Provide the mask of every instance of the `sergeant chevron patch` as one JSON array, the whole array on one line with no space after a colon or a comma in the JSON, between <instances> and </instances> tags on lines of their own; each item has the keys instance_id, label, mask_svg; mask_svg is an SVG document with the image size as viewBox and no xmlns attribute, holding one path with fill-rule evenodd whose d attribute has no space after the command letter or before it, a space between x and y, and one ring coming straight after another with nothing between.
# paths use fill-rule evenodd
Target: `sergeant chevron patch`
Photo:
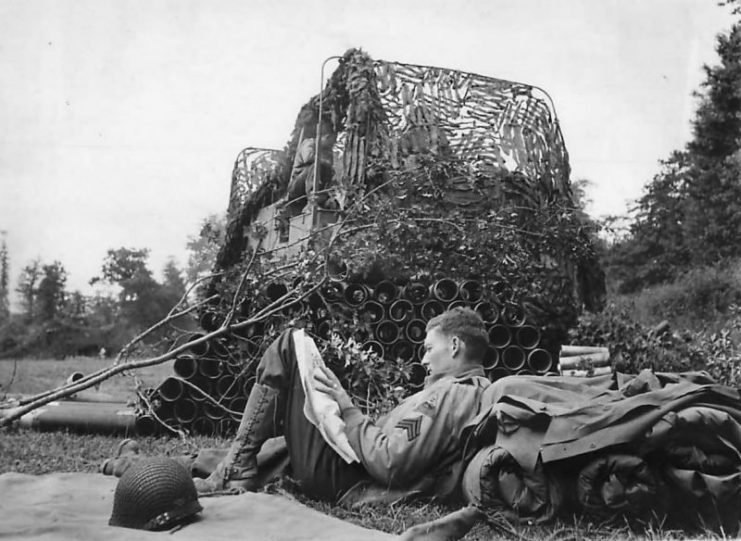
<instances>
[{"instance_id":1,"label":"sergeant chevron patch","mask_svg":"<svg viewBox=\"0 0 741 541\"><path fill-rule=\"evenodd\" d=\"M408 439L410 442L417 438L420 434L420 430L422 422L422 417L418 417L413 419L403 419L394 427L406 430Z\"/></svg>"}]
</instances>

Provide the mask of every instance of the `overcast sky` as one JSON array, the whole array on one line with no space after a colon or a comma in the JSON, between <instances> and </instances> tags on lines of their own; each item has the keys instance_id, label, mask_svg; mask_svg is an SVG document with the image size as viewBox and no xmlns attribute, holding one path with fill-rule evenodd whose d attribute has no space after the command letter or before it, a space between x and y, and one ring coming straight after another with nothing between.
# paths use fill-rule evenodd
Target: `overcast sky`
<instances>
[{"instance_id":1,"label":"overcast sky","mask_svg":"<svg viewBox=\"0 0 741 541\"><path fill-rule=\"evenodd\" d=\"M715 36L732 25L730 11L711 0L381 0L367 1L193 0L0 0L0 231L5 230L13 279L32 259L60 260L68 271L68 287L89 293L88 280L98 274L107 248L150 248L152 268L158 276L168 256L185 265L187 236L196 234L203 217L226 209L233 161L244 146L283 148L300 106L319 90L321 62L352 47L362 47L374 58L440 66L538 85L553 97L571 159L572 177L591 179L591 214L622 214L656 172L658 161L688 141L695 100L691 95L703 79L702 63L716 63Z\"/></svg>"}]
</instances>

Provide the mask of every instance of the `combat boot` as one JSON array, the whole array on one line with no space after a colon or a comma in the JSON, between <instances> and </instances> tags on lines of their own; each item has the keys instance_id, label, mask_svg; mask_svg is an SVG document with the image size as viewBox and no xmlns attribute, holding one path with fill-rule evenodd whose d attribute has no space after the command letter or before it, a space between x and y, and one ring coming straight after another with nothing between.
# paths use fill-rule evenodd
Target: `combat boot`
<instances>
[{"instance_id":1,"label":"combat boot","mask_svg":"<svg viewBox=\"0 0 741 541\"><path fill-rule=\"evenodd\" d=\"M141 458L139 445L134 439L124 439L118 446L115 454L113 458L106 459L99 467L99 472L105 475L112 475L120 478L130 466L135 463Z\"/></svg>"},{"instance_id":2,"label":"combat boot","mask_svg":"<svg viewBox=\"0 0 741 541\"><path fill-rule=\"evenodd\" d=\"M279 423L279 390L266 385L255 383L250 394L237 432L225 458L218 464L215 471L205 479L194 479L197 491L201 494L222 491L254 491L259 489L257 459L257 454L266 440L277 435L277 427Z\"/></svg>"}]
</instances>

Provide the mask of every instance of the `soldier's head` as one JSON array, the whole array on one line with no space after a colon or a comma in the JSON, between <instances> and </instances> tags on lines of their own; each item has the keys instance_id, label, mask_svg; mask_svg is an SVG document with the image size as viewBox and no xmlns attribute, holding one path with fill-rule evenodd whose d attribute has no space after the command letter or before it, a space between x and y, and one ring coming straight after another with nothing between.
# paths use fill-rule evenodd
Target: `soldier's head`
<instances>
[{"instance_id":1,"label":"soldier's head","mask_svg":"<svg viewBox=\"0 0 741 541\"><path fill-rule=\"evenodd\" d=\"M464 365L481 365L489 343L487 330L479 314L470 308L456 307L441 314L431 319L426 326L425 354L421 362L427 366L432 375L447 373Z\"/></svg>"}]
</instances>

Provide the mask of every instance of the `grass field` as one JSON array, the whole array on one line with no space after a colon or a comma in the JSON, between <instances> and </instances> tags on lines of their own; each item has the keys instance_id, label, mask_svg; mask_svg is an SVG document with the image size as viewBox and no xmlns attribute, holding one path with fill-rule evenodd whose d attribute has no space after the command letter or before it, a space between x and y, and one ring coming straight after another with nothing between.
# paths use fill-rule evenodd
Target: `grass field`
<instances>
[{"instance_id":1,"label":"grass field","mask_svg":"<svg viewBox=\"0 0 741 541\"><path fill-rule=\"evenodd\" d=\"M93 434L77 434L63 431L47 432L12 428L0 430L0 473L15 472L34 474L57 472L96 472L100 463L113 454L121 438L116 436ZM545 526L525 526L513 527L504 522L493 524L479 524L462 539L469 541L516 539L524 541L546 540L559 541L571 539L604 541L608 540L688 538L682 533L656 528L638 532L619 525L598 525L577 518L568 522L559 521ZM399 534L413 525L438 518L454 509L427 502L366 507L351 510L308 499L286 483L270 487L322 512L366 527ZM106 366L111 362L93 358L76 358L62 361L44 360L0 361L0 399L9 395L26 395L51 389L61 384L74 372L89 373ZM197 436L182 440L171 437L147 437L138 439L144 454L170 456L189 453L200 447L226 446L228 442L222 439ZM134 375L152 388L173 372L170 365L164 364L138 371L134 374L116 376L102 383L98 390L124 402L133 397ZM716 538L708 534L705 539Z\"/></svg>"},{"instance_id":2,"label":"grass field","mask_svg":"<svg viewBox=\"0 0 741 541\"><path fill-rule=\"evenodd\" d=\"M37 360L33 359L15 360L0 360L0 398L4 395L26 395L52 389L64 383L75 371L85 375L109 366L114 362L110 359L103 360L96 358L80 357L66 360ZM137 370L135 373L117 375L105 381L95 390L111 396L117 400L124 402L133 397L135 385L134 375L146 385L154 387L166 377L172 374L172 362L162 364Z\"/></svg>"}]
</instances>

